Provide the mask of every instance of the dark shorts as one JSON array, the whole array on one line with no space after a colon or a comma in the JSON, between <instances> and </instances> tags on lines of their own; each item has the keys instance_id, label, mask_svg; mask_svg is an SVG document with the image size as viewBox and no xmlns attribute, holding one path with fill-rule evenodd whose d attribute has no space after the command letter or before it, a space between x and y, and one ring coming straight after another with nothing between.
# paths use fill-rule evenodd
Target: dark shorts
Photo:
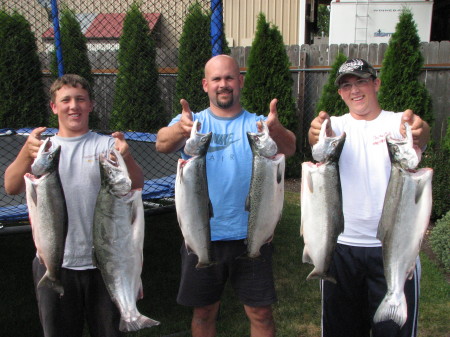
<instances>
[{"instance_id":1,"label":"dark shorts","mask_svg":"<svg viewBox=\"0 0 450 337\"><path fill-rule=\"evenodd\" d=\"M269 243L261 246L261 257L253 259L245 258L246 248L244 240L234 241L212 241L211 246L212 259L217 262L210 267L195 269L198 259L194 253L188 254L184 243L181 248L182 261L181 272L181 278L177 302L182 305L196 307L200 307L213 304L220 300L223 290L228 279L241 302L246 305L254 307L271 305L277 300L275 291L272 267L273 244Z\"/></svg>"},{"instance_id":2,"label":"dark shorts","mask_svg":"<svg viewBox=\"0 0 450 337\"><path fill-rule=\"evenodd\" d=\"M394 321L387 321L374 324L373 319L376 310L386 294L387 288L384 272L381 247L357 247L337 244L329 274L336 276L337 284L326 281L321 281L322 291L322 337L413 337L417 335L417 322L419 294L420 262L417 263L413 278L405 282L404 290L407 303L408 317L405 324L401 329Z\"/></svg>"},{"instance_id":3,"label":"dark shorts","mask_svg":"<svg viewBox=\"0 0 450 337\"><path fill-rule=\"evenodd\" d=\"M46 337L81 337L83 334L83 328L86 319L89 332L91 337L112 337L125 336L125 334L119 331L120 314L119 311L111 299L98 269L78 270L74 270L62 268L61 275L61 279L64 289L64 294L61 298L54 290L44 286L36 289L37 284L44 274L46 270L45 266L35 258L33 262L33 275L38 306L41 324Z\"/></svg>"}]
</instances>

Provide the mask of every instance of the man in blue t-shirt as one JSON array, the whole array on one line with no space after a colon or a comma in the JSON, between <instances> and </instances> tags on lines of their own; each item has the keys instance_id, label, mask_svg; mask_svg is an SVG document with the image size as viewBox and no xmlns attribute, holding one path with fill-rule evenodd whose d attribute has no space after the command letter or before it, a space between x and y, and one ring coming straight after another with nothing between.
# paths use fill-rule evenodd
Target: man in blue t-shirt
<instances>
[{"instance_id":1,"label":"man in blue t-shirt","mask_svg":"<svg viewBox=\"0 0 450 337\"><path fill-rule=\"evenodd\" d=\"M214 214L210 221L212 243L211 248L216 264L206 268L196 269L197 257L193 254L189 255L183 246L182 253L182 274L177 301L181 304L194 307L192 323L192 335L195 337L215 335L217 317L221 295L228 278L243 305L251 324L251 336L275 336L275 329L271 306L276 300L272 271L272 244L265 244L261 249L262 259L236 259L246 252L245 240L247 235L248 213L245 209L245 200L249 190L252 170L252 153L246 136L246 132L257 132L261 119L266 121L270 135L277 144L279 152L289 156L295 152L296 139L294 134L282 126L278 119L276 107L277 100L273 99L270 104L270 111L267 117L251 113L242 108L240 101L240 94L244 84L244 77L240 74L238 64L231 56L221 55L212 58L205 64L205 77L202 82L204 91L209 95L210 107L198 113L192 113L186 100L181 99L182 113L173 119L169 125L158 132L156 147L159 152L168 153L182 150L191 132L193 121L198 120L201 133L213 132L212 140L206 157L208 188Z\"/></svg>"}]
</instances>

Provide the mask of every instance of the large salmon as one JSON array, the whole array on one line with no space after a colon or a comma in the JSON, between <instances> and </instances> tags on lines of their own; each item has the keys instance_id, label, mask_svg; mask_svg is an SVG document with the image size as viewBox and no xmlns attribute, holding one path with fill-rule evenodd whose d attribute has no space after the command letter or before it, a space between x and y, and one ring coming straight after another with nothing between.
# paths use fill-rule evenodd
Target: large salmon
<instances>
[{"instance_id":1,"label":"large salmon","mask_svg":"<svg viewBox=\"0 0 450 337\"><path fill-rule=\"evenodd\" d=\"M342 196L338 163L346 137L345 133L338 137L326 137L325 133L327 120L322 125L319 141L313 148L314 157L319 163L306 162L302 163L301 189L301 224L300 233L303 237L304 247L302 261L314 265L312 272L308 275L307 280L318 278L336 282L335 278L328 274L330 264L339 234L344 231L344 219L342 205Z\"/></svg>"},{"instance_id":2,"label":"large salmon","mask_svg":"<svg viewBox=\"0 0 450 337\"><path fill-rule=\"evenodd\" d=\"M253 133L247 132L248 140L253 154L252 173L250 188L246 201L246 209L249 213L248 221L247 246L247 257L254 258L260 256L260 249L262 245L268 242L272 239L276 227L281 217L284 199L284 182L285 160L284 154L277 154L278 149L276 144L269 135L269 131L265 122L262 122L263 129L261 133Z\"/></svg>"},{"instance_id":3,"label":"large salmon","mask_svg":"<svg viewBox=\"0 0 450 337\"><path fill-rule=\"evenodd\" d=\"M159 325L159 322L140 314L136 306L136 300L143 297L141 274L143 262L144 216L141 190L131 190L131 182L123 159L118 151L113 150L113 156L115 160L110 159L109 153L100 155L101 186L95 207L93 231L94 263L99 269L112 300L120 310L121 318L119 327L120 331L136 331L143 328Z\"/></svg>"},{"instance_id":4,"label":"large salmon","mask_svg":"<svg viewBox=\"0 0 450 337\"><path fill-rule=\"evenodd\" d=\"M178 160L176 180L175 181L175 202L178 221L181 231L185 241L186 248L198 256L198 262L195 268L201 268L209 266L212 262L210 254L210 244L211 240L210 227L210 219L213 215L212 206L209 197L206 170L206 155L212 137L212 133L202 134L197 131L198 121L195 121L190 136L185 145L185 153L192 157L186 160L182 159Z\"/></svg>"},{"instance_id":5,"label":"large salmon","mask_svg":"<svg viewBox=\"0 0 450 337\"><path fill-rule=\"evenodd\" d=\"M48 137L41 146L32 167L32 174L28 173L24 176L26 188L26 197L33 237L36 248L39 261L44 264L47 270L37 286L39 288L45 285L53 289L61 295L65 294L60 279L60 272L63 260L66 234L67 234L67 212L64 194L58 170L60 154L61 150L60 146L51 151L47 151L49 139Z\"/></svg>"},{"instance_id":6,"label":"large salmon","mask_svg":"<svg viewBox=\"0 0 450 337\"><path fill-rule=\"evenodd\" d=\"M407 306L404 291L405 280L412 278L417 257L419 253L422 240L428 226L432 205L432 180L433 170L429 168L414 170L419 161L413 146L411 129L409 125L405 124L407 136L404 140L396 140L387 136L387 144L392 165L390 177L385 197L383 209L378 229L377 237L382 242L384 271L388 289L386 294L375 314L374 323L393 319L401 328L407 320Z\"/></svg>"}]
</instances>

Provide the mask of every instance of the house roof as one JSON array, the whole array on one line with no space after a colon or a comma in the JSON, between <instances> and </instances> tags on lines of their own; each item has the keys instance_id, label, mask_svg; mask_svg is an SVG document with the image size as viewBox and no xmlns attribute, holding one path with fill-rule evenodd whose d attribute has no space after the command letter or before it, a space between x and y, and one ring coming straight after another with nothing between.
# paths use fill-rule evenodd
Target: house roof
<instances>
[{"instance_id":1,"label":"house roof","mask_svg":"<svg viewBox=\"0 0 450 337\"><path fill-rule=\"evenodd\" d=\"M120 38L122 32L124 19L125 19L126 13L90 13L86 14L77 14L76 16L80 24L83 34L90 39L116 39ZM160 17L160 13L144 13L143 16L147 20L150 31L153 31ZM54 32L53 27L49 27L41 36L45 39L54 39Z\"/></svg>"}]
</instances>

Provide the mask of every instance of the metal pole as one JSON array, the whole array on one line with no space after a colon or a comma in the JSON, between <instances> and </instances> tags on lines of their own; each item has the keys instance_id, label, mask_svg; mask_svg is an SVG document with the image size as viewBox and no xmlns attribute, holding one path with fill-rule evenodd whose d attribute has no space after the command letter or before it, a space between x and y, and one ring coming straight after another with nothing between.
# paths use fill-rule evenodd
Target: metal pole
<instances>
[{"instance_id":1,"label":"metal pole","mask_svg":"<svg viewBox=\"0 0 450 337\"><path fill-rule=\"evenodd\" d=\"M223 11L222 0L211 0L211 11L212 13L211 18L210 29L211 33L212 55L213 56L219 55L223 53L222 39L223 33L224 35L223 28Z\"/></svg>"},{"instance_id":2,"label":"metal pole","mask_svg":"<svg viewBox=\"0 0 450 337\"><path fill-rule=\"evenodd\" d=\"M58 76L60 77L65 74L64 73L64 66L63 61L62 48L60 32L58 13L57 0L51 0L52 14L53 23L54 31L54 42L55 46L56 54L58 69Z\"/></svg>"}]
</instances>

